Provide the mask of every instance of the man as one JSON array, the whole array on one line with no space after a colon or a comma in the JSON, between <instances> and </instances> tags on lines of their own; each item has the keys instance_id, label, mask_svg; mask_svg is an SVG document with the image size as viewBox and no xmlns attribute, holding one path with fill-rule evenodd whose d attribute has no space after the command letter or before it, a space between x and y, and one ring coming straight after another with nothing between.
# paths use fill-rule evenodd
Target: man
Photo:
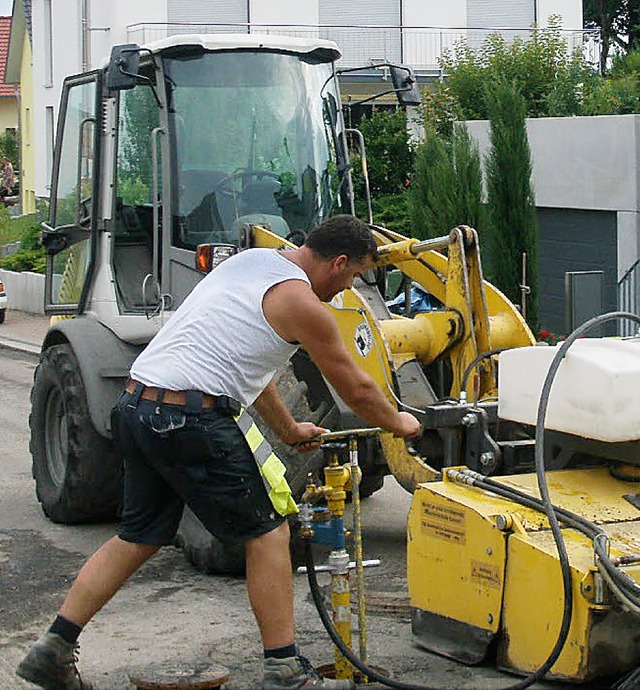
<instances>
[{"instance_id":1,"label":"man","mask_svg":"<svg viewBox=\"0 0 640 690\"><path fill-rule=\"evenodd\" d=\"M4 197L12 195L15 182L15 177L13 167L10 161L7 157L2 157L2 186L0 190L0 196Z\"/></svg>"},{"instance_id":2,"label":"man","mask_svg":"<svg viewBox=\"0 0 640 690\"><path fill-rule=\"evenodd\" d=\"M149 557L173 540L186 502L209 531L226 544L245 543L247 588L264 646L263 690L306 688L348 690L351 682L320 679L307 660L297 654L294 635L293 588L286 509L276 510L269 497L256 461L233 416L252 404L283 442L309 450L323 429L309 422L296 422L279 396L273 378L300 346L305 349L344 401L369 425L379 426L399 436L413 436L420 430L417 418L392 406L372 379L357 366L341 338L337 323L323 304L352 285L355 278L370 267L378 251L367 225L353 216L343 215L329 219L312 231L303 246L291 251L253 249L242 252L219 265L198 285L134 363L129 384L118 405L117 433L125 456L124 509L118 535L104 544L83 566L49 631L37 642L18 668L19 675L48 689L83 690L89 686L80 680L72 655L78 635L93 616Z\"/></svg>"}]
</instances>

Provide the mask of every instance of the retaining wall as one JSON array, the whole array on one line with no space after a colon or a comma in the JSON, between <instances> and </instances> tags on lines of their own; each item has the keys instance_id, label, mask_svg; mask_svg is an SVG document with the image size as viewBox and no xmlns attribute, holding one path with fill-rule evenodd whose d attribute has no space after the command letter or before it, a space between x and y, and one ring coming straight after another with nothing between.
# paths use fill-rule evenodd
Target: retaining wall
<instances>
[{"instance_id":1,"label":"retaining wall","mask_svg":"<svg viewBox=\"0 0 640 690\"><path fill-rule=\"evenodd\" d=\"M16 272L0 269L0 279L4 284L8 299L8 308L44 315L44 297L45 275L31 272Z\"/></svg>"}]
</instances>

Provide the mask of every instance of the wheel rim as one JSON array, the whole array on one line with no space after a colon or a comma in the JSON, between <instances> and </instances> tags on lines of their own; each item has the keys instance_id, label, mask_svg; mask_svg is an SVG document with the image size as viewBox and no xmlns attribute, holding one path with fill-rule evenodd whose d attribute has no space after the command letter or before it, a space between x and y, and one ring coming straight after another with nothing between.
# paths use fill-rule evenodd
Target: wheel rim
<instances>
[{"instance_id":1,"label":"wheel rim","mask_svg":"<svg viewBox=\"0 0 640 690\"><path fill-rule=\"evenodd\" d=\"M46 428L45 433L45 450L48 472L53 483L58 487L63 483L66 469L67 445L67 420L62 395L59 388L53 388L47 399L45 421Z\"/></svg>"}]
</instances>

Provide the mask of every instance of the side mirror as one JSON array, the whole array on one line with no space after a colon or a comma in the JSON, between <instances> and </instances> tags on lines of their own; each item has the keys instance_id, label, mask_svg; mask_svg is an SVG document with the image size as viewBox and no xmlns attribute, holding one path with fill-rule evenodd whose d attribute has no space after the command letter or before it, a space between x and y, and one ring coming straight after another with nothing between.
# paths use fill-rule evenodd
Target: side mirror
<instances>
[{"instance_id":1,"label":"side mirror","mask_svg":"<svg viewBox=\"0 0 640 690\"><path fill-rule=\"evenodd\" d=\"M109 64L107 71L107 84L109 89L116 90L126 90L134 88L140 80L138 74L140 59L140 47L136 44L121 44L113 47L111 52Z\"/></svg>"},{"instance_id":2,"label":"side mirror","mask_svg":"<svg viewBox=\"0 0 640 690\"><path fill-rule=\"evenodd\" d=\"M406 106L417 106L421 104L421 99L416 79L411 69L407 67L392 65L390 69L391 76L395 92L399 103Z\"/></svg>"}]
</instances>

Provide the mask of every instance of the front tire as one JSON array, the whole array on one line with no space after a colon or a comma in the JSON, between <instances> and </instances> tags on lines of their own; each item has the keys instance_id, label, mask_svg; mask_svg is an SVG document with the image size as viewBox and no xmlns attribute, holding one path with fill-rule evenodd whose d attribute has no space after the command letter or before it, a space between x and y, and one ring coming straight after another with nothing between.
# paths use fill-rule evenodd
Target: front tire
<instances>
[{"instance_id":1,"label":"front tire","mask_svg":"<svg viewBox=\"0 0 640 690\"><path fill-rule=\"evenodd\" d=\"M31 396L31 413L29 419L31 433L30 446L37 497L45 514L54 522L70 524L111 520L117 516L122 492L122 462L111 442L96 431L91 421L85 390L77 360L70 345L62 344L51 347L45 351L35 372Z\"/></svg>"}]
</instances>

